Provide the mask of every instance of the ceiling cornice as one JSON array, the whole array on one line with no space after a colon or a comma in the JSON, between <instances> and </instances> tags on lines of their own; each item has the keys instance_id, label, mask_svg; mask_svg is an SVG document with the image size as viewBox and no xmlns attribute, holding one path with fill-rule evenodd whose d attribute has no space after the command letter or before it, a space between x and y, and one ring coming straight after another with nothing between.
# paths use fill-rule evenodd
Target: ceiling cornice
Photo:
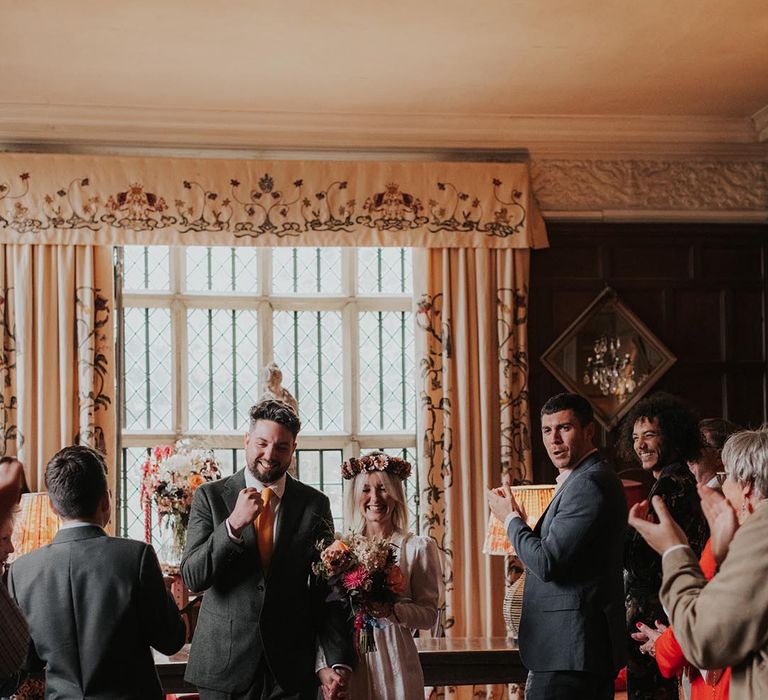
<instances>
[{"instance_id":1,"label":"ceiling cornice","mask_svg":"<svg viewBox=\"0 0 768 700\"><path fill-rule=\"evenodd\" d=\"M223 110L197 110L30 104L0 104L0 150L52 150L136 153L169 152L190 156L215 153L263 158L266 154L314 154L326 158L330 152L359 158L362 153L448 153L510 154L517 159L521 152L537 158L578 158L582 157L625 158L695 158L768 160L768 106L750 118L627 116L528 116L415 114L411 115L247 112Z\"/></svg>"}]
</instances>

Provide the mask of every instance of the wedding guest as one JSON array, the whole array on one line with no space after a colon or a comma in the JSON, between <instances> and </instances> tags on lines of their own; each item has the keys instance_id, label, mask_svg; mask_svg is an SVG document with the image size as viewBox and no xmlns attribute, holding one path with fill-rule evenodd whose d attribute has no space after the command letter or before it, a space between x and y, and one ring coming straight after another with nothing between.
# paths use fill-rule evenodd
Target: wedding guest
<instances>
[{"instance_id":1,"label":"wedding guest","mask_svg":"<svg viewBox=\"0 0 768 700\"><path fill-rule=\"evenodd\" d=\"M19 608L11 598L4 583L0 580L0 640L0 695L10 693L17 685L21 668L26 656L29 643L28 626ZM0 569L2 569L8 555L14 550L10 540L12 510L18 502L20 496L23 473L23 468L20 462L13 457L5 456L0 459Z\"/></svg>"},{"instance_id":2,"label":"wedding guest","mask_svg":"<svg viewBox=\"0 0 768 700\"><path fill-rule=\"evenodd\" d=\"M318 678L315 673L316 645L318 638L326 649L329 668L322 669L337 695L343 687L355 658L347 620L342 605L326 601L326 593L317 583L310 567L317 557L316 542L331 539L333 521L328 497L287 474L296 446L301 421L291 407L282 401L267 399L250 408L250 426L245 438L245 467L232 476L204 484L194 493L186 545L181 567L184 583L193 591L205 591L190 652L185 680L197 686L202 700L314 700L318 692Z\"/></svg>"},{"instance_id":3,"label":"wedding guest","mask_svg":"<svg viewBox=\"0 0 768 700\"><path fill-rule=\"evenodd\" d=\"M553 499L532 530L526 522L526 513L508 486L489 491L488 498L491 510L504 526L526 571L519 636L521 658L529 673L524 696L529 700L583 700L608 700L614 697L614 678L625 662L622 554L626 525L626 503L620 480L593 443L595 428L592 408L586 399L576 394L561 393L550 398L541 409L542 440L552 463L558 469L557 486Z\"/></svg>"},{"instance_id":4,"label":"wedding guest","mask_svg":"<svg viewBox=\"0 0 768 700\"><path fill-rule=\"evenodd\" d=\"M350 682L348 697L354 700L424 700L424 677L413 637L417 629L432 629L438 618L438 603L441 580L441 572L437 547L433 539L408 532L408 514L403 483L411 473L411 465L405 460L379 452L373 452L358 458L352 458L342 464L342 477L349 481L345 498L345 519L352 531L366 536L389 539L397 548L397 563L403 575L404 590L392 607L382 611L373 632L376 650L362 654Z\"/></svg>"},{"instance_id":5,"label":"wedding guest","mask_svg":"<svg viewBox=\"0 0 768 700\"><path fill-rule=\"evenodd\" d=\"M697 459L687 461L687 465L699 485L703 484L716 489L720 488L717 475L723 471L723 465L721 457L722 449L728 437L741 429L736 424L721 418L708 418L700 421L699 425L702 441L702 447L700 455Z\"/></svg>"},{"instance_id":6,"label":"wedding guest","mask_svg":"<svg viewBox=\"0 0 768 700\"><path fill-rule=\"evenodd\" d=\"M730 696L743 700L762 700L768 697L768 588L765 584L765 572L768 567L768 505L768 427L736 433L725 444L722 455L726 473L722 494L706 487L699 488L705 513L711 529L711 550L719 571L709 583L702 572L685 533L658 496L653 503L658 522L651 516L648 501L638 504L630 512L630 522L652 548L662 556L664 577L661 592L662 603L669 610L673 629L686 658L699 669L732 668Z\"/></svg>"},{"instance_id":7,"label":"wedding guest","mask_svg":"<svg viewBox=\"0 0 768 700\"><path fill-rule=\"evenodd\" d=\"M177 652L184 643L186 630L175 603L166 589L153 547L141 542L108 536L103 529L110 520L110 497L106 480L107 467L101 454L83 445L62 448L47 464L44 481L54 510L63 522L52 543L17 559L10 568L8 588L29 621L31 637L28 664L31 670L45 666L46 697L69 698L160 700L164 697L150 646L168 655Z\"/></svg>"},{"instance_id":8,"label":"wedding guest","mask_svg":"<svg viewBox=\"0 0 768 700\"><path fill-rule=\"evenodd\" d=\"M625 457L637 459L644 470L650 471L655 479L648 498L659 496L687 534L689 541L698 558L708 537L708 530L696 488L696 480L685 463L699 458L701 451L701 437L696 416L679 398L660 392L643 399L635 405L623 421L620 448ZM654 659L641 653L630 635L637 632L637 622L650 624L657 620L667 625L668 619L658 598L662 575L661 558L643 539L638 532L630 528L624 554L628 657L627 668L627 700L672 700L678 697L677 681L663 678Z\"/></svg>"}]
</instances>

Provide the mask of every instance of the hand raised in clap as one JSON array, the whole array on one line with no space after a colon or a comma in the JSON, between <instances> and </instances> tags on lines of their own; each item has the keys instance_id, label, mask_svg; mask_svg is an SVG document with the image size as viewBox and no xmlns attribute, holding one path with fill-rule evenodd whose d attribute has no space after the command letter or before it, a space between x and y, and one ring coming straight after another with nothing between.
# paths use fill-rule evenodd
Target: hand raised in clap
<instances>
[{"instance_id":1,"label":"hand raised in clap","mask_svg":"<svg viewBox=\"0 0 768 700\"><path fill-rule=\"evenodd\" d=\"M516 512L522 518L524 522L527 521L527 514L523 505L516 500L510 486L506 484L500 487L490 489L487 494L488 503L491 511L500 522L504 523L506 519L511 513Z\"/></svg>"},{"instance_id":2,"label":"hand raised in clap","mask_svg":"<svg viewBox=\"0 0 768 700\"><path fill-rule=\"evenodd\" d=\"M712 554L718 566L722 563L728 551L731 542L740 524L735 510L728 500L718 491L702 485L698 487L702 508L710 529Z\"/></svg>"}]
</instances>

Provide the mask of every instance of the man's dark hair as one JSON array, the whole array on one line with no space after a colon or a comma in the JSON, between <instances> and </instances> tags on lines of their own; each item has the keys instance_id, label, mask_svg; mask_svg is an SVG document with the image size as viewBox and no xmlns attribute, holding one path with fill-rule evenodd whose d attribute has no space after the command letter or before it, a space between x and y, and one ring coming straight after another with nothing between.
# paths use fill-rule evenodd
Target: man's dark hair
<instances>
[{"instance_id":1,"label":"man's dark hair","mask_svg":"<svg viewBox=\"0 0 768 700\"><path fill-rule=\"evenodd\" d=\"M106 474L107 468L103 456L95 450L85 446L77 446L64 447L47 463L45 474L45 485L54 508L64 519L90 519L96 514L100 501L108 490Z\"/></svg>"},{"instance_id":2,"label":"man's dark hair","mask_svg":"<svg viewBox=\"0 0 768 700\"><path fill-rule=\"evenodd\" d=\"M739 426L732 422L722 418L706 418L699 421L699 428L702 435L702 446L707 446L722 450L727 439L733 434L742 430ZM703 434L704 429L709 433L709 441L706 440Z\"/></svg>"},{"instance_id":3,"label":"man's dark hair","mask_svg":"<svg viewBox=\"0 0 768 700\"><path fill-rule=\"evenodd\" d=\"M566 410L571 410L580 423L581 427L585 427L590 423L594 422L593 410L588 400L579 394L563 392L548 399L541 409L540 416L549 415Z\"/></svg>"},{"instance_id":4,"label":"man's dark hair","mask_svg":"<svg viewBox=\"0 0 768 700\"><path fill-rule=\"evenodd\" d=\"M293 408L286 403L275 399L266 399L251 407L250 412L250 429L252 430L258 420L268 420L279 424L285 427L295 438L298 434L301 428L300 420Z\"/></svg>"},{"instance_id":5,"label":"man's dark hair","mask_svg":"<svg viewBox=\"0 0 768 700\"><path fill-rule=\"evenodd\" d=\"M684 462L698 459L701 453L702 443L697 414L681 399L665 392L657 392L638 402L626 416L621 426L619 451L624 458L632 462L638 459L634 450L633 435L635 423L644 418L650 421L657 419L660 431L664 439L668 455L674 455L676 461Z\"/></svg>"}]
</instances>

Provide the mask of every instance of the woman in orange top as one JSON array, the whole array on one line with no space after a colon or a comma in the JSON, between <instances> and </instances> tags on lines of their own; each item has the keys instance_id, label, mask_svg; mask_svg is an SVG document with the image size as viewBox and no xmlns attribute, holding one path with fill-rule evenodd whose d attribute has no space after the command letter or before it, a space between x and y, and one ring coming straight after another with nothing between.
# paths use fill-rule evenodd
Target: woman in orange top
<instances>
[{"instance_id":1,"label":"woman in orange top","mask_svg":"<svg viewBox=\"0 0 768 700\"><path fill-rule=\"evenodd\" d=\"M635 640L642 643L641 652L654 655L661 674L666 678L673 678L681 675L686 668L689 670L691 682L691 693L690 700L728 700L731 669L701 671L688 663L676 639L672 628L657 622L655 630L642 623L638 623L638 632L631 635ZM717 570L717 563L711 549L711 540L708 540L702 553L699 563L703 574L709 580L713 578Z\"/></svg>"}]
</instances>

